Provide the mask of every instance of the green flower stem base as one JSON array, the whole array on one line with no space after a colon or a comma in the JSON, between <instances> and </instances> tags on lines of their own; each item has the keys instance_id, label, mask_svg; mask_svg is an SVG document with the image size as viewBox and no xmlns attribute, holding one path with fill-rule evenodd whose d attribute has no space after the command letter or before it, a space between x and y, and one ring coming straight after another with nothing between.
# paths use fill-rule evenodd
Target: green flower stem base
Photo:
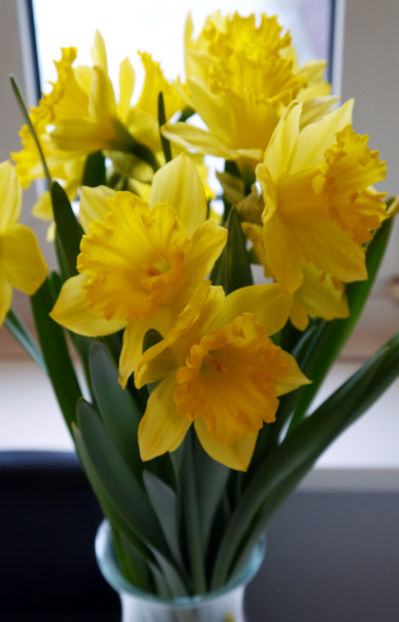
<instances>
[{"instance_id":1,"label":"green flower stem base","mask_svg":"<svg viewBox=\"0 0 399 622\"><path fill-rule=\"evenodd\" d=\"M246 622L244 610L244 597L245 587L257 572L263 560L265 549L263 542L259 542L253 551L244 570L232 580L222 589L204 595L167 600L142 591L129 584L123 576L119 568L115 555L112 543L111 528L108 522L104 521L100 526L96 537L95 548L98 565L105 579L118 593L121 599L122 609L122 622Z\"/></svg>"}]
</instances>

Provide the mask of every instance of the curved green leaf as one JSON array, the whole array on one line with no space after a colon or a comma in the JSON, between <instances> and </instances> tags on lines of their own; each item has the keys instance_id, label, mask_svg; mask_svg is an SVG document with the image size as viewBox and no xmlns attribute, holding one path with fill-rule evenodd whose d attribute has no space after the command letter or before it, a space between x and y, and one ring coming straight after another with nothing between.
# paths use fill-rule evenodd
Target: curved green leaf
<instances>
[{"instance_id":1,"label":"curved green leaf","mask_svg":"<svg viewBox=\"0 0 399 622\"><path fill-rule=\"evenodd\" d=\"M96 152L88 155L86 159L83 175L82 182L82 186L96 187L100 185L106 185L106 179L105 158L101 150Z\"/></svg>"},{"instance_id":2,"label":"curved green leaf","mask_svg":"<svg viewBox=\"0 0 399 622\"><path fill-rule=\"evenodd\" d=\"M183 564L181 553L179 538L179 519L176 492L150 471L143 471L143 479L146 491L151 504L156 514L164 534L165 539L178 565L182 568Z\"/></svg>"},{"instance_id":3,"label":"curved green leaf","mask_svg":"<svg viewBox=\"0 0 399 622\"><path fill-rule=\"evenodd\" d=\"M71 426L75 419L75 413L77 401L81 396L81 392L71 359L62 327L52 320L49 315L58 293L52 286L51 277L47 277L42 285L30 299L37 332L48 375L52 384L56 397L69 429L71 432Z\"/></svg>"},{"instance_id":4,"label":"curved green leaf","mask_svg":"<svg viewBox=\"0 0 399 622\"><path fill-rule=\"evenodd\" d=\"M130 470L116 446L105 429L93 406L82 399L78 404L77 409L78 428L88 456L98 479L106 492L114 510L130 528L143 542L156 548L162 553L166 553L165 542L158 521L146 495L134 475Z\"/></svg>"},{"instance_id":5,"label":"curved green leaf","mask_svg":"<svg viewBox=\"0 0 399 622\"><path fill-rule=\"evenodd\" d=\"M141 414L140 410L129 391L122 389L118 381L118 370L110 352L104 344L98 341L92 341L89 354L89 364L91 384L96 403L103 420L106 429L115 443L124 459L139 481L141 480L142 462L140 458L137 437L137 429Z\"/></svg>"},{"instance_id":6,"label":"curved green leaf","mask_svg":"<svg viewBox=\"0 0 399 622\"><path fill-rule=\"evenodd\" d=\"M229 214L227 223L228 229L228 237L226 245L221 255L217 261L211 274L211 280L214 285L222 285L227 294L239 288L253 284L253 280L250 262L246 246L246 240L241 228L239 217L235 208L231 208Z\"/></svg>"},{"instance_id":7,"label":"curved green leaf","mask_svg":"<svg viewBox=\"0 0 399 622\"><path fill-rule=\"evenodd\" d=\"M84 232L77 220L65 191L57 182L53 182L51 186L51 197L56 228L56 235L62 255L63 262L65 266L66 277L70 277L77 274L76 263L76 258L80 251L80 244L81 238Z\"/></svg>"}]
</instances>

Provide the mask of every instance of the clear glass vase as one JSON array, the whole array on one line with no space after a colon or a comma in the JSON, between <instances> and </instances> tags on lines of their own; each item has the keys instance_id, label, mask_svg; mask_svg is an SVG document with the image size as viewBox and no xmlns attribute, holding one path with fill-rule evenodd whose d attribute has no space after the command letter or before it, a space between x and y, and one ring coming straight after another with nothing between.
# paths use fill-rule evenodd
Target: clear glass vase
<instances>
[{"instance_id":1,"label":"clear glass vase","mask_svg":"<svg viewBox=\"0 0 399 622\"><path fill-rule=\"evenodd\" d=\"M108 522L104 521L100 526L96 537L95 548L98 565L105 579L118 593L121 599L122 611L122 622L247 622L244 609L244 599L245 587L257 572L263 560L265 548L262 540L255 548L244 570L230 581L222 589L203 595L188 597L180 597L169 600L164 599L137 589L124 578L119 568L112 545L111 528Z\"/></svg>"}]
</instances>

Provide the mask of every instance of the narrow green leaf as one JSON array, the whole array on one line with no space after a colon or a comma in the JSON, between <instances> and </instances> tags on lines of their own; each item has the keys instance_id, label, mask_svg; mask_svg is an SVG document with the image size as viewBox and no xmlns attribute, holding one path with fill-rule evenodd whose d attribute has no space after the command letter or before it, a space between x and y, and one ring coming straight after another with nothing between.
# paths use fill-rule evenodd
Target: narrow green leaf
<instances>
[{"instance_id":1,"label":"narrow green leaf","mask_svg":"<svg viewBox=\"0 0 399 622\"><path fill-rule=\"evenodd\" d=\"M38 348L38 347L28 329L22 321L14 311L10 308L5 319L5 325L8 330L13 336L32 359L40 366L43 371L47 373L46 366L42 355Z\"/></svg>"},{"instance_id":2,"label":"narrow green leaf","mask_svg":"<svg viewBox=\"0 0 399 622\"><path fill-rule=\"evenodd\" d=\"M161 143L166 162L172 161L172 155L171 148L169 140L162 135L161 128L166 122L166 116L165 112L164 99L162 91L160 91L158 97L158 121Z\"/></svg>"},{"instance_id":3,"label":"narrow green leaf","mask_svg":"<svg viewBox=\"0 0 399 622\"><path fill-rule=\"evenodd\" d=\"M228 239L225 247L221 255L217 261L211 275L211 280L214 285L222 285L227 294L239 288L253 284L253 280L249 258L246 247L246 242L245 237L242 231L238 214L235 208L231 208L229 214L227 226L228 226Z\"/></svg>"},{"instance_id":4,"label":"narrow green leaf","mask_svg":"<svg viewBox=\"0 0 399 622\"><path fill-rule=\"evenodd\" d=\"M186 542L192 580L192 588L194 593L201 594L206 592L205 559L205 553L204 546L201 535L200 517L198 502L198 480L195 467L194 454L194 442L195 440L193 431L190 429L184 441L184 452L182 469L181 474L181 492L183 516L182 524L185 530Z\"/></svg>"},{"instance_id":5,"label":"narrow green leaf","mask_svg":"<svg viewBox=\"0 0 399 622\"><path fill-rule=\"evenodd\" d=\"M51 197L56 228L56 233L62 252L65 265L66 277L77 275L76 260L80 250L80 242L83 234L83 230L76 218L68 198L64 190L57 182L53 182L51 189Z\"/></svg>"},{"instance_id":6,"label":"narrow green leaf","mask_svg":"<svg viewBox=\"0 0 399 622\"><path fill-rule=\"evenodd\" d=\"M98 477L107 493L112 504L118 514L145 543L150 544L165 554L165 543L155 514L143 490L134 475L130 470L96 413L95 409L87 402L82 400L78 403L77 411L78 426L89 457Z\"/></svg>"},{"instance_id":7,"label":"narrow green leaf","mask_svg":"<svg viewBox=\"0 0 399 622\"><path fill-rule=\"evenodd\" d=\"M151 504L156 514L164 534L165 539L171 551L178 566L182 568L183 564L180 547L179 538L179 521L176 492L167 485L153 473L144 470L143 475L143 479L146 491Z\"/></svg>"},{"instance_id":8,"label":"narrow green leaf","mask_svg":"<svg viewBox=\"0 0 399 622\"><path fill-rule=\"evenodd\" d=\"M82 180L82 185L84 186L95 187L106 184L106 179L105 158L101 150L96 152L88 155L86 159Z\"/></svg>"},{"instance_id":9,"label":"narrow green leaf","mask_svg":"<svg viewBox=\"0 0 399 622\"><path fill-rule=\"evenodd\" d=\"M118 511L118 508L114 505L113 500L97 471L92 461L81 433L76 424L73 424L73 436L77 452L82 465L88 479L99 502L104 515L108 518L109 522L118 533L123 535L133 548L137 555L149 562L152 558L152 554L137 533L133 530L131 526Z\"/></svg>"},{"instance_id":10,"label":"narrow green leaf","mask_svg":"<svg viewBox=\"0 0 399 622\"><path fill-rule=\"evenodd\" d=\"M142 414L128 390L123 390L118 381L118 370L111 354L106 346L100 342L93 340L90 347L89 364L91 383L96 403L103 420L106 429L115 443L124 459L139 481L141 480L142 463L140 458L137 437L137 427Z\"/></svg>"},{"instance_id":11,"label":"narrow green leaf","mask_svg":"<svg viewBox=\"0 0 399 622\"><path fill-rule=\"evenodd\" d=\"M33 314L40 344L49 377L51 382L58 402L70 431L75 418L76 403L81 396L81 392L67 346L63 329L50 318L49 314L54 305L57 293L53 290L50 277L48 277L34 295L30 297Z\"/></svg>"},{"instance_id":12,"label":"narrow green leaf","mask_svg":"<svg viewBox=\"0 0 399 622\"><path fill-rule=\"evenodd\" d=\"M132 585L147 592L151 592L153 588L149 570L148 561L144 558L142 554L137 552L137 548L132 545L131 541L112 524L113 543L118 560L123 574Z\"/></svg>"},{"instance_id":13,"label":"narrow green leaf","mask_svg":"<svg viewBox=\"0 0 399 622\"><path fill-rule=\"evenodd\" d=\"M285 479L292 476L302 469L302 475L306 474L305 464L309 469L312 464L341 432L365 412L399 375L399 332L387 343L359 370L350 378L310 416L302 422L292 434L287 437L281 445L270 452L246 489L230 520L220 547L214 570L212 586L217 587L225 581L238 550L242 543L247 528L267 499ZM257 526L265 528L264 517L260 517Z\"/></svg>"},{"instance_id":14,"label":"narrow green leaf","mask_svg":"<svg viewBox=\"0 0 399 622\"><path fill-rule=\"evenodd\" d=\"M195 114L195 110L189 106L186 106L182 111L178 119L178 122L184 122L189 118Z\"/></svg>"},{"instance_id":15,"label":"narrow green leaf","mask_svg":"<svg viewBox=\"0 0 399 622\"><path fill-rule=\"evenodd\" d=\"M302 370L312 380L311 384L302 388L290 426L290 433L303 418L326 375L355 327L368 298L373 285L386 249L392 227L392 220L385 221L368 246L366 257L366 262L369 280L355 283L347 287L347 293L350 315L347 319L338 319L324 324L318 338L311 351L311 355Z\"/></svg>"},{"instance_id":16,"label":"narrow green leaf","mask_svg":"<svg viewBox=\"0 0 399 622\"><path fill-rule=\"evenodd\" d=\"M171 597L187 596L188 592L187 588L182 578L175 568L166 557L155 550L152 550L153 554L156 559L166 586ZM154 571L154 565L150 566Z\"/></svg>"},{"instance_id":17,"label":"narrow green leaf","mask_svg":"<svg viewBox=\"0 0 399 622\"><path fill-rule=\"evenodd\" d=\"M205 550L208 545L211 527L214 520L217 509L221 501L227 482L230 471L227 467L211 459L204 451L197 440L194 447L195 455L196 472L199 474L197 485L198 491L198 507L200 514L200 525L202 533L202 539Z\"/></svg>"},{"instance_id":18,"label":"narrow green leaf","mask_svg":"<svg viewBox=\"0 0 399 622\"><path fill-rule=\"evenodd\" d=\"M173 593L171 589L167 583L166 578L160 570L156 564L152 563L150 566L154 581L156 594L165 599L169 599L173 598Z\"/></svg>"}]
</instances>

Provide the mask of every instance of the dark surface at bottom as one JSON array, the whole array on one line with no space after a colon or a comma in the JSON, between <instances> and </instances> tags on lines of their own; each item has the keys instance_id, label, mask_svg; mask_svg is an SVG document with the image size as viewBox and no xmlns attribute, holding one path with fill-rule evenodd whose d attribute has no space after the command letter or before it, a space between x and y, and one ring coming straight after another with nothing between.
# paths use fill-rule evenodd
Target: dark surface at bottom
<instances>
[{"instance_id":1,"label":"dark surface at bottom","mask_svg":"<svg viewBox=\"0 0 399 622\"><path fill-rule=\"evenodd\" d=\"M0 498L1 502L0 521L0 622L120 622L120 608L118 596L104 581L97 567L94 554L94 539L97 527L102 519L101 511L74 454L51 452L0 452Z\"/></svg>"},{"instance_id":2,"label":"dark surface at bottom","mask_svg":"<svg viewBox=\"0 0 399 622\"><path fill-rule=\"evenodd\" d=\"M383 493L313 493L299 492L292 496L280 510L269 529L267 536L267 554L261 570L247 589L246 603L249 622L399 622L399 494Z\"/></svg>"}]
</instances>

